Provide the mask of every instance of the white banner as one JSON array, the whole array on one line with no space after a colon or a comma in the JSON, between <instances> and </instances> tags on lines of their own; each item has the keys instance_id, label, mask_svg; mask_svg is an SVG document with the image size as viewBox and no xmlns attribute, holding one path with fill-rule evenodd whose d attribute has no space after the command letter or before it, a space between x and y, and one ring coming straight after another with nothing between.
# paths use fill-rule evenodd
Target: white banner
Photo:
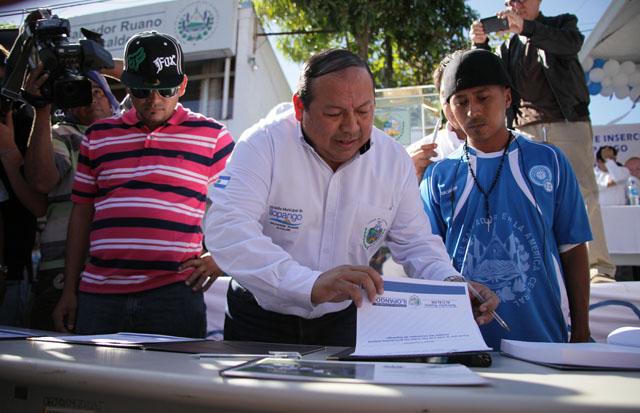
<instances>
[{"instance_id":1,"label":"white banner","mask_svg":"<svg viewBox=\"0 0 640 413\"><path fill-rule=\"evenodd\" d=\"M614 147L618 151L617 160L619 163L626 164L627 162L640 164L640 124L616 124L614 125L605 125L593 126L593 146L594 156L599 148L606 145ZM638 169L630 167L630 170Z\"/></svg>"}]
</instances>

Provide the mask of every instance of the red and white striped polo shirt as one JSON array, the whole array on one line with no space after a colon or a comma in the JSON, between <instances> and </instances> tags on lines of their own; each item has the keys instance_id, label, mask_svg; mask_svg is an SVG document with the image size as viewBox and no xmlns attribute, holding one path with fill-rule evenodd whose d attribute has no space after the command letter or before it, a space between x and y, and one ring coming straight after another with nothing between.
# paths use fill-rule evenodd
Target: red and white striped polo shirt
<instances>
[{"instance_id":1,"label":"red and white striped polo shirt","mask_svg":"<svg viewBox=\"0 0 640 413\"><path fill-rule=\"evenodd\" d=\"M175 112L165 124L152 131L139 121L134 108L120 116L102 120L89 127L82 143L72 194L72 202L95 205L95 213L91 227L89 260L81 275L80 291L94 293L128 293L142 291L185 280L193 270L189 269L178 274L178 267L182 262L198 256L202 249L202 225L208 185L214 181L223 169L234 145L233 139L224 126L212 119L191 111L178 104Z\"/></svg>"}]
</instances>

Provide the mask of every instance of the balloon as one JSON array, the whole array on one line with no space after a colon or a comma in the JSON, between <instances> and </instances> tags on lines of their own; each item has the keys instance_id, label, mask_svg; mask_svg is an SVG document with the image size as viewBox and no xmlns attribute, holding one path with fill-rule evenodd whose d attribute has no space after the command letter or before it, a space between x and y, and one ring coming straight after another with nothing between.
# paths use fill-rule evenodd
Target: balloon
<instances>
[{"instance_id":1,"label":"balloon","mask_svg":"<svg viewBox=\"0 0 640 413\"><path fill-rule=\"evenodd\" d=\"M602 88L602 84L601 83L591 82L593 83L589 83L588 88L590 94L592 95L596 95L600 93Z\"/></svg>"},{"instance_id":2,"label":"balloon","mask_svg":"<svg viewBox=\"0 0 640 413\"><path fill-rule=\"evenodd\" d=\"M635 72L630 75L629 76L629 85L633 87L640 85L640 71L636 70Z\"/></svg>"},{"instance_id":3,"label":"balloon","mask_svg":"<svg viewBox=\"0 0 640 413\"><path fill-rule=\"evenodd\" d=\"M625 86L615 87L614 91L617 98L622 99L626 98L629 94L629 90L628 86L624 85Z\"/></svg>"},{"instance_id":4,"label":"balloon","mask_svg":"<svg viewBox=\"0 0 640 413\"><path fill-rule=\"evenodd\" d=\"M640 86L635 86L637 87L634 87L630 90L629 95L630 99L635 102L640 96Z\"/></svg>"},{"instance_id":5,"label":"balloon","mask_svg":"<svg viewBox=\"0 0 640 413\"><path fill-rule=\"evenodd\" d=\"M613 59L611 59L607 61L603 67L605 73L613 77L614 76L618 73L620 69L620 65L618 61Z\"/></svg>"},{"instance_id":6,"label":"balloon","mask_svg":"<svg viewBox=\"0 0 640 413\"><path fill-rule=\"evenodd\" d=\"M605 87L603 86L599 94L605 97L610 97L614 92L614 88L611 86Z\"/></svg>"},{"instance_id":7,"label":"balloon","mask_svg":"<svg viewBox=\"0 0 640 413\"><path fill-rule=\"evenodd\" d=\"M621 64L620 69L621 72L627 75L630 75L635 72L636 68L636 64L631 61L626 61Z\"/></svg>"},{"instance_id":8,"label":"balloon","mask_svg":"<svg viewBox=\"0 0 640 413\"><path fill-rule=\"evenodd\" d=\"M583 70L586 72L587 72L592 68L594 64L594 60L592 57L588 56L585 59L583 66Z\"/></svg>"},{"instance_id":9,"label":"balloon","mask_svg":"<svg viewBox=\"0 0 640 413\"><path fill-rule=\"evenodd\" d=\"M600 58L596 58L598 59L594 59L592 70L594 68L601 68L604 66L605 62L605 60Z\"/></svg>"},{"instance_id":10,"label":"balloon","mask_svg":"<svg viewBox=\"0 0 640 413\"><path fill-rule=\"evenodd\" d=\"M600 68L593 68L589 73L589 79L593 82L600 82L604 79L605 74L604 70Z\"/></svg>"},{"instance_id":11,"label":"balloon","mask_svg":"<svg viewBox=\"0 0 640 413\"><path fill-rule=\"evenodd\" d=\"M601 82L603 87L609 87L613 85L613 79L609 76L605 76Z\"/></svg>"},{"instance_id":12,"label":"balloon","mask_svg":"<svg viewBox=\"0 0 640 413\"><path fill-rule=\"evenodd\" d=\"M623 73L619 72L613 79L613 83L614 87L618 87L627 86L628 84L629 79L627 75Z\"/></svg>"}]
</instances>

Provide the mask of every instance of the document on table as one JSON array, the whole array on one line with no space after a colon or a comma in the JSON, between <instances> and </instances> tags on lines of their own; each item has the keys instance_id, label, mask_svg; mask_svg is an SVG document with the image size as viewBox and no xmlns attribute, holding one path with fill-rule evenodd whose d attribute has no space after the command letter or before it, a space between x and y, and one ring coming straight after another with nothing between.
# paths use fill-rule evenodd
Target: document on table
<instances>
[{"instance_id":1,"label":"document on table","mask_svg":"<svg viewBox=\"0 0 640 413\"><path fill-rule=\"evenodd\" d=\"M356 347L351 356L408 356L437 355L461 352L491 351L482 338L479 328L474 319L466 283L446 282L399 278L385 278L384 283L384 294L377 296L373 304L365 298L362 305L357 311L357 326Z\"/></svg>"},{"instance_id":2,"label":"document on table","mask_svg":"<svg viewBox=\"0 0 640 413\"><path fill-rule=\"evenodd\" d=\"M562 343L530 342L502 339L501 344L501 350L503 354L522 360L557 368L579 368L635 370L640 370L640 348L604 343Z\"/></svg>"},{"instance_id":3,"label":"document on table","mask_svg":"<svg viewBox=\"0 0 640 413\"><path fill-rule=\"evenodd\" d=\"M119 332L121 333L94 335L73 335L50 337L36 337L29 339L36 341L48 341L98 345L113 346L139 346L143 344L155 343L176 342L193 341L198 339L154 334L135 333L125 332Z\"/></svg>"},{"instance_id":4,"label":"document on table","mask_svg":"<svg viewBox=\"0 0 640 413\"><path fill-rule=\"evenodd\" d=\"M8 339L25 338L32 336L33 335L29 333L24 331L5 328L0 328L0 340L4 339Z\"/></svg>"},{"instance_id":5,"label":"document on table","mask_svg":"<svg viewBox=\"0 0 640 413\"><path fill-rule=\"evenodd\" d=\"M256 378L263 379L306 381L323 381L353 383L364 383L406 385L478 385L489 384L486 380L463 365L448 365L378 362L373 363L357 362L341 362L302 360L274 358L264 358L220 371L220 375L224 377Z\"/></svg>"}]
</instances>

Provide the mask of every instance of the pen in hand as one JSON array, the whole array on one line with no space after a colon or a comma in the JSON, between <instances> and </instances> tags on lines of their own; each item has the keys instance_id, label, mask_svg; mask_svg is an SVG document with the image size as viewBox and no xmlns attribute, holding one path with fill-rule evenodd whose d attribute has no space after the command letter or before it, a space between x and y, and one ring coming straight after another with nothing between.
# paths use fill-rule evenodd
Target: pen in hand
<instances>
[{"instance_id":1,"label":"pen in hand","mask_svg":"<svg viewBox=\"0 0 640 413\"><path fill-rule=\"evenodd\" d=\"M508 325L498 314L495 310L492 310L491 313L493 317L499 325L505 329L505 330L510 331L510 329ZM483 303L487 301L482 296L473 286L473 285L467 282L468 288L469 290L476 299L481 303Z\"/></svg>"}]
</instances>

